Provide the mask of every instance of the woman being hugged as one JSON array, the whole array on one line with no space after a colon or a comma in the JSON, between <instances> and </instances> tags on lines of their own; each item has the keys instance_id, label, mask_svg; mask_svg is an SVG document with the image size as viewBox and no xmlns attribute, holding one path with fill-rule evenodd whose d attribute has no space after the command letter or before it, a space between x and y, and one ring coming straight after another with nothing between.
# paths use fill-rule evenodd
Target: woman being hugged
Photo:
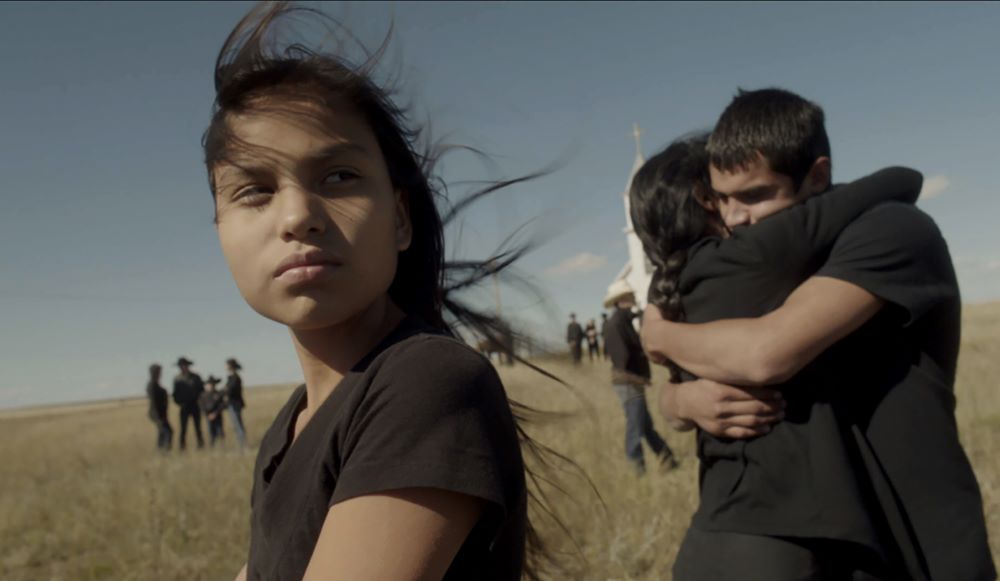
<instances>
[{"instance_id":1,"label":"woman being hugged","mask_svg":"<svg viewBox=\"0 0 1000 581\"><path fill-rule=\"evenodd\" d=\"M279 20L291 11L286 5L261 5L240 22L225 43L216 64L216 107L203 141L221 247L242 297L260 314L287 326L305 378L262 439L254 473L249 557L240 579L519 579L532 555L524 468L514 416L499 377L488 361L455 338L442 312L444 305L469 316L444 289L443 229L426 157L418 156L404 116L366 71L296 44L283 51L270 47Z\"/></svg>"}]
</instances>

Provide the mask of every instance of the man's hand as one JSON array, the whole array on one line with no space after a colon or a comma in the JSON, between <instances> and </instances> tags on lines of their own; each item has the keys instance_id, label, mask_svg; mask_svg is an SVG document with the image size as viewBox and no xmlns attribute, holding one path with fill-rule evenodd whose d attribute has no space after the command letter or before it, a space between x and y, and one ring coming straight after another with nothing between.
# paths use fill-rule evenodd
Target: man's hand
<instances>
[{"instance_id":1,"label":"man's hand","mask_svg":"<svg viewBox=\"0 0 1000 581\"><path fill-rule=\"evenodd\" d=\"M784 416L785 403L779 391L766 388L743 388L726 385L708 380L701 379L696 381L665 385L660 393L659 405L661 412L676 430L691 429L693 423L713 436L740 439L758 437L769 432L772 424L782 420Z\"/></svg>"}]
</instances>

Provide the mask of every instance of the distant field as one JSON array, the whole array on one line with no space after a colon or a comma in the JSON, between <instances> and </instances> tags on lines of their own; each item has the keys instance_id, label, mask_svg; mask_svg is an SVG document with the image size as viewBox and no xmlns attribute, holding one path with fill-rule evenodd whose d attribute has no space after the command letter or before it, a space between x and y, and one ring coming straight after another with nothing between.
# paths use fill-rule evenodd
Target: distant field
<instances>
[{"instance_id":1,"label":"distant field","mask_svg":"<svg viewBox=\"0 0 1000 581\"><path fill-rule=\"evenodd\" d=\"M219 449L160 455L154 451L155 434L142 399L0 412L0 579L10 581L111 579L118 580L211 580L232 578L245 559L248 539L249 490L254 451L239 453L232 439ZM560 387L520 367L501 371L512 397L543 409L577 410L570 418L531 427L534 437L577 461L594 482L604 505L582 480L567 472L562 481L571 498L553 494L552 503L579 543L578 553L549 520L538 521L544 537L559 551L576 554L567 570L550 575L551 579L665 580L696 501L696 466L691 435L667 432L658 416L653 419L683 460L680 469L636 479L625 462L622 449L623 415L610 386L606 363L587 364L577 370L557 361L546 364L576 387L588 405L584 407ZM1000 561L1000 403L995 386L1000 374L1000 303L966 307L958 385L958 417L963 439L983 489L994 555ZM249 390L246 418L253 448L289 392L291 385ZM171 409L176 431L176 408Z\"/></svg>"}]
</instances>

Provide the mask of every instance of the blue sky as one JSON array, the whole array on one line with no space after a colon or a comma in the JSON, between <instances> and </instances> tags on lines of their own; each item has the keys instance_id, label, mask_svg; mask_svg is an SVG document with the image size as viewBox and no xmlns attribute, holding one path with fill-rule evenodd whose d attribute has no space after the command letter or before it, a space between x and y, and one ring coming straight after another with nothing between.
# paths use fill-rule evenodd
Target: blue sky
<instances>
[{"instance_id":1,"label":"blue sky","mask_svg":"<svg viewBox=\"0 0 1000 581\"><path fill-rule=\"evenodd\" d=\"M906 164L924 172L932 196L919 203L940 225L955 258L964 297L969 303L1000 299L1000 202L992 174L998 160L1000 78L996 72L1000 6L989 3L687 3L679 4L459 3L323 4L367 44L377 44L394 21L391 66L401 73L401 96L437 135L490 152L492 166L460 154L444 163L447 180L509 177L564 160L558 172L480 204L466 215L461 241L449 250L465 257L483 256L509 232L533 217L551 239L520 266L550 294L554 320L531 316L552 338L561 335L566 312L596 317L606 286L625 262L622 197L635 152L630 128L635 121L643 128L642 148L647 157L682 132L710 127L738 87L785 86L825 107L837 180L849 180L887 165ZM217 245L199 141L210 115L213 61L224 38L251 3L0 3L0 201L0 407L105 398L142 393L148 363L172 364L183 353L204 373L220 374L227 356L243 359L248 383L290 382L301 376L285 329L253 313L240 299ZM527 300L504 291L505 311L527 309Z\"/></svg>"}]
</instances>

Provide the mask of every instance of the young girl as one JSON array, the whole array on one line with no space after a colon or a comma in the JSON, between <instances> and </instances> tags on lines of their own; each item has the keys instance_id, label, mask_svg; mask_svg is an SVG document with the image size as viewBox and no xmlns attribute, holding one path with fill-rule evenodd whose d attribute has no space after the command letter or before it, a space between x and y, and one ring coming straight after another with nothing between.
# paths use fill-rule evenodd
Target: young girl
<instances>
[{"instance_id":1,"label":"young girl","mask_svg":"<svg viewBox=\"0 0 1000 581\"><path fill-rule=\"evenodd\" d=\"M500 379L488 361L454 337L444 318L442 307L489 332L488 320L458 305L444 287L443 228L425 158L417 155L403 114L367 74L339 59L295 45L282 52L267 49L277 23L290 9L281 4L258 7L240 22L224 44L217 61L215 111L203 141L221 248L242 296L257 313L287 326L305 378L262 439L254 473L249 558L237 579L519 579L525 571L527 537L526 486L517 426ZM470 270L480 276L506 264L505 260Z\"/></svg>"}]
</instances>

